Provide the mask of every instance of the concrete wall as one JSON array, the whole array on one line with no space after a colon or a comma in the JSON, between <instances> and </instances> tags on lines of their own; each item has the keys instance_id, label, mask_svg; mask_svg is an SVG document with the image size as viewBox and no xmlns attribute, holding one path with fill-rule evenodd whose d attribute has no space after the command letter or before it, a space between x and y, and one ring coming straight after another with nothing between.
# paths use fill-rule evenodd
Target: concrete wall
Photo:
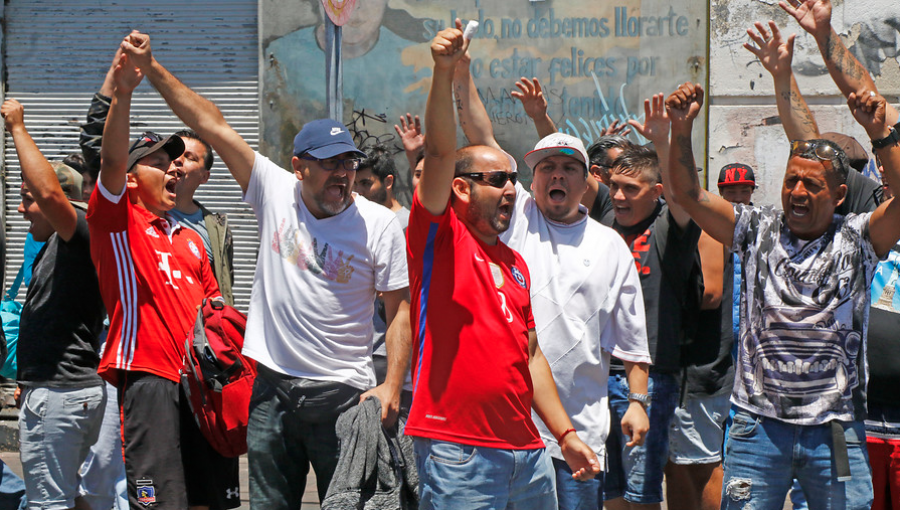
<instances>
[{"instance_id":1,"label":"concrete wall","mask_svg":"<svg viewBox=\"0 0 900 510\"><path fill-rule=\"evenodd\" d=\"M513 155L520 158L538 141L533 125L518 101L509 96L519 76L536 77L543 83L551 114L559 129L591 142L601 129L616 120L643 119L643 99L654 93L671 91L679 81L706 81L708 3L704 0L619 0L613 3L588 0L359 0L349 23L344 28L344 121L361 145L376 141L400 150L393 126L402 113L422 114L431 79L430 39L456 17L479 20L482 26L470 48L474 80L493 124L497 140ZM292 139L303 122L324 116L324 56L317 38L321 30L317 6L282 0L261 0L262 151L278 162L288 164ZM705 144L706 134L700 128L694 139L700 148ZM398 158L402 184L406 179L406 159ZM527 167L519 164L524 180L531 180Z\"/></svg>"},{"instance_id":2,"label":"concrete wall","mask_svg":"<svg viewBox=\"0 0 900 510\"><path fill-rule=\"evenodd\" d=\"M709 147L710 189L715 190L715 178L719 169L726 164L740 162L751 165L756 171L759 187L754 203L780 204L780 188L789 149L775 106L772 78L753 55L741 46L750 40L745 31L756 21L774 20L785 36L797 32L793 67L800 88L809 103L821 132L836 131L855 136L871 155L871 145L864 130L857 125L847 109L845 100L828 75L814 39L772 0L713 0L710 6L710 66ZM900 94L900 68L897 61L900 48L900 3L895 0L834 0L832 24L844 42L873 76L880 92L896 105Z\"/></svg>"}]
</instances>

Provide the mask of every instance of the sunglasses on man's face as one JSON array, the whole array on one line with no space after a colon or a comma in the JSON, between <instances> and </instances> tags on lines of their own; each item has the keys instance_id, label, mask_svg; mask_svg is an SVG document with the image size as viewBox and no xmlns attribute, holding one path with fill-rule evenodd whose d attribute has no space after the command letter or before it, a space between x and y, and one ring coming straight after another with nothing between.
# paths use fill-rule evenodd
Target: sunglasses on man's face
<instances>
[{"instance_id":1,"label":"sunglasses on man's face","mask_svg":"<svg viewBox=\"0 0 900 510\"><path fill-rule=\"evenodd\" d=\"M474 180L482 182L496 188L503 188L508 180L514 185L516 184L518 177L518 172L491 171L491 172L468 173L460 174L460 176L468 177Z\"/></svg>"},{"instance_id":2,"label":"sunglasses on man's face","mask_svg":"<svg viewBox=\"0 0 900 510\"><path fill-rule=\"evenodd\" d=\"M838 152L829 144L804 140L794 140L791 144L791 156L800 155L813 155L821 161L827 161L832 162L838 159Z\"/></svg>"}]
</instances>

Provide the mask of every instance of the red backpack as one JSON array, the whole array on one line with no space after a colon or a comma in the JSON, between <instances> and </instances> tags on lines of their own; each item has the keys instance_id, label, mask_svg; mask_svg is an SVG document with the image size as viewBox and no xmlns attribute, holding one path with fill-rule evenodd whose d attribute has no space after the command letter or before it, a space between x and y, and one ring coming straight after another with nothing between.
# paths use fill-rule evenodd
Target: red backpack
<instances>
[{"instance_id":1,"label":"red backpack","mask_svg":"<svg viewBox=\"0 0 900 510\"><path fill-rule=\"evenodd\" d=\"M246 325L246 316L236 309L217 300L205 299L198 311L195 327L186 340L184 363L181 372L181 383L196 421L203 435L214 449L225 457L236 457L247 452L246 436L251 392L257 371L256 362L242 355L243 338Z\"/></svg>"}]
</instances>

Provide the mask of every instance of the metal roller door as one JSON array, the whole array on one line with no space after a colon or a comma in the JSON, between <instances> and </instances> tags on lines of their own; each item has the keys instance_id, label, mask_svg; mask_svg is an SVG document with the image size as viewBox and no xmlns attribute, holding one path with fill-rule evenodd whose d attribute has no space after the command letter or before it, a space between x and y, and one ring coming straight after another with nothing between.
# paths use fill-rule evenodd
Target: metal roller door
<instances>
[{"instance_id":1,"label":"metal roller door","mask_svg":"<svg viewBox=\"0 0 900 510\"><path fill-rule=\"evenodd\" d=\"M253 0L158 0L151 2L96 0L8 0L5 9L4 57L6 97L18 99L25 107L26 126L47 159L59 159L78 151L79 125L84 122L91 96L100 88L119 41L134 28L150 35L155 57L190 87L217 103L228 121L255 149L258 145L258 41L257 2ZM237 306L246 312L258 245L256 220L250 208L241 201L240 189L218 157L210 181L199 189L196 197L212 210L227 213L235 239L235 297ZM4 148L5 203L7 247L6 289L22 262L22 248L28 225L16 211L19 204L20 168L11 139L7 133ZM136 89L132 107L131 138L148 129L167 135L184 127L146 80Z\"/></svg>"}]
</instances>

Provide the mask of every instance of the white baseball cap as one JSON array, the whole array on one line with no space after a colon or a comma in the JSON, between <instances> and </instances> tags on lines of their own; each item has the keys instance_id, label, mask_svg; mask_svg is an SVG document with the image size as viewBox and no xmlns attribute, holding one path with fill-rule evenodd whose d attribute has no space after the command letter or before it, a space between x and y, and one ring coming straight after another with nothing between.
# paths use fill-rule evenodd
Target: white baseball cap
<instances>
[{"instance_id":1,"label":"white baseball cap","mask_svg":"<svg viewBox=\"0 0 900 510\"><path fill-rule=\"evenodd\" d=\"M553 156L560 155L571 157L583 163L585 166L586 173L590 161L587 152L581 139L573 136L562 133L554 133L545 137L538 142L533 150L527 153L524 157L526 164L533 170L536 165L545 158Z\"/></svg>"}]
</instances>

